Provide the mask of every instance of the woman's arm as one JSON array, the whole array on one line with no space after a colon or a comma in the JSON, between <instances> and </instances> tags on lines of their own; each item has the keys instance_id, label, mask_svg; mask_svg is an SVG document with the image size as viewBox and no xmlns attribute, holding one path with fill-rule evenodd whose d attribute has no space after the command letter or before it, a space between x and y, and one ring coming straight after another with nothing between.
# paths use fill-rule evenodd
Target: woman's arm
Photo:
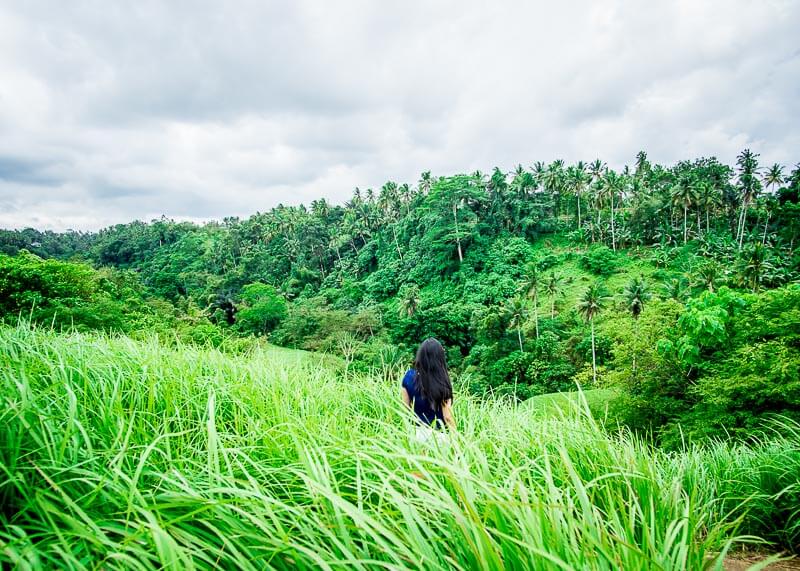
<instances>
[{"instance_id":1,"label":"woman's arm","mask_svg":"<svg viewBox=\"0 0 800 571\"><path fill-rule=\"evenodd\" d=\"M443 403L442 408L443 415L445 423L451 430L456 430L456 425L453 414L452 409L452 400L448 400Z\"/></svg>"},{"instance_id":2,"label":"woman's arm","mask_svg":"<svg viewBox=\"0 0 800 571\"><path fill-rule=\"evenodd\" d=\"M401 387L401 398L405 405L409 408L413 407L412 406L410 397L405 387Z\"/></svg>"}]
</instances>

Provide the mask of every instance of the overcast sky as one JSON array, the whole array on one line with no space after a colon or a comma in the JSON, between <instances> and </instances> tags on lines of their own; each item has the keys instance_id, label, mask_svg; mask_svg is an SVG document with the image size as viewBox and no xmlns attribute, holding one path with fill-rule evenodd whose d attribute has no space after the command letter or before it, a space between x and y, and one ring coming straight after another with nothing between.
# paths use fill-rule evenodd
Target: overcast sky
<instances>
[{"instance_id":1,"label":"overcast sky","mask_svg":"<svg viewBox=\"0 0 800 571\"><path fill-rule=\"evenodd\" d=\"M641 148L657 163L713 155L730 164L744 146L761 153L763 163L795 164L800 158L800 4L796 0L483 2L455 1L286 1L164 2L0 0L0 228L95 229L109 224L161 216L199 220L264 211L280 203L295 204L321 197L343 203L357 186L378 188L387 180L415 183L423 170L449 174L563 158L567 161L601 159L616 167L632 162Z\"/></svg>"}]
</instances>

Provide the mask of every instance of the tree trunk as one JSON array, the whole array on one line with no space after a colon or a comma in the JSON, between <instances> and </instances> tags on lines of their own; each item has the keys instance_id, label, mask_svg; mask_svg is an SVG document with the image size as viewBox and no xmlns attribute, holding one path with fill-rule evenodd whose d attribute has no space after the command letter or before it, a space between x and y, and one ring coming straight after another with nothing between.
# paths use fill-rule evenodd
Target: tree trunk
<instances>
[{"instance_id":1,"label":"tree trunk","mask_svg":"<svg viewBox=\"0 0 800 571\"><path fill-rule=\"evenodd\" d=\"M765 222L764 231L762 239L762 245L766 244L765 243L768 226L769 221L770 217L770 213L768 211L767 213L767 217Z\"/></svg>"},{"instance_id":2,"label":"tree trunk","mask_svg":"<svg viewBox=\"0 0 800 571\"><path fill-rule=\"evenodd\" d=\"M454 222L456 234L457 246L459 258L459 263L463 262L463 258L461 246L460 241L460 236L458 227L457 216L457 206L454 202L453 207Z\"/></svg>"},{"instance_id":3,"label":"tree trunk","mask_svg":"<svg viewBox=\"0 0 800 571\"><path fill-rule=\"evenodd\" d=\"M697 236L699 237L700 235L702 226L701 225L701 215L699 207L696 211L697 219Z\"/></svg>"},{"instance_id":4,"label":"tree trunk","mask_svg":"<svg viewBox=\"0 0 800 571\"><path fill-rule=\"evenodd\" d=\"M595 338L594 323L592 318L591 321L591 340L592 354L593 376L593 383L596 384L597 375L596 360Z\"/></svg>"},{"instance_id":5,"label":"tree trunk","mask_svg":"<svg viewBox=\"0 0 800 571\"><path fill-rule=\"evenodd\" d=\"M684 241L683 239L684 245L687 243L687 212L688 208L684 204Z\"/></svg>"},{"instance_id":6,"label":"tree trunk","mask_svg":"<svg viewBox=\"0 0 800 571\"><path fill-rule=\"evenodd\" d=\"M673 230L675 225L674 207L672 205L670 208L669 224L668 224L671 230ZM672 235L670 233L670 239L672 239Z\"/></svg>"},{"instance_id":7,"label":"tree trunk","mask_svg":"<svg viewBox=\"0 0 800 571\"><path fill-rule=\"evenodd\" d=\"M637 357L635 344L633 350L632 374L633 373L634 380L636 380L636 357ZM638 340L639 336L638 318L634 318L634 334L635 338L634 343Z\"/></svg>"},{"instance_id":8,"label":"tree trunk","mask_svg":"<svg viewBox=\"0 0 800 571\"><path fill-rule=\"evenodd\" d=\"M734 239L737 243L738 242L739 236L739 231L741 223L741 208L740 206L740 211L737 215L736 223L736 227L734 235Z\"/></svg>"},{"instance_id":9,"label":"tree trunk","mask_svg":"<svg viewBox=\"0 0 800 571\"><path fill-rule=\"evenodd\" d=\"M539 338L539 332L538 309L538 292L536 292L534 296L534 307L535 329L537 341Z\"/></svg>"},{"instance_id":10,"label":"tree trunk","mask_svg":"<svg viewBox=\"0 0 800 571\"><path fill-rule=\"evenodd\" d=\"M396 229L395 229L394 225L392 225L392 229L395 245L399 255L399 257L401 261L403 260L403 256L400 248L399 245L396 233Z\"/></svg>"},{"instance_id":11,"label":"tree trunk","mask_svg":"<svg viewBox=\"0 0 800 571\"><path fill-rule=\"evenodd\" d=\"M601 224L601 207L599 203L598 202L597 222L597 229L599 234L601 231L600 222ZM602 233L600 239L602 240Z\"/></svg>"},{"instance_id":12,"label":"tree trunk","mask_svg":"<svg viewBox=\"0 0 800 571\"><path fill-rule=\"evenodd\" d=\"M581 205L580 196L578 193L577 198L577 202L578 222L578 230L580 230L581 226Z\"/></svg>"},{"instance_id":13,"label":"tree trunk","mask_svg":"<svg viewBox=\"0 0 800 571\"><path fill-rule=\"evenodd\" d=\"M523 344L522 342L521 329L519 325L517 328L518 336L518 338L520 349L521 352L524 353Z\"/></svg>"},{"instance_id":14,"label":"tree trunk","mask_svg":"<svg viewBox=\"0 0 800 571\"><path fill-rule=\"evenodd\" d=\"M709 232L709 210L707 206L706 208L706 234L710 233Z\"/></svg>"},{"instance_id":15,"label":"tree trunk","mask_svg":"<svg viewBox=\"0 0 800 571\"><path fill-rule=\"evenodd\" d=\"M743 236L746 219L746 211L747 205L746 200L743 200L738 227L738 235L739 249L741 249L743 241Z\"/></svg>"},{"instance_id":16,"label":"tree trunk","mask_svg":"<svg viewBox=\"0 0 800 571\"><path fill-rule=\"evenodd\" d=\"M611 199L611 223L612 245L612 249L616 252L615 230L614 211L614 196L612 192Z\"/></svg>"},{"instance_id":17,"label":"tree trunk","mask_svg":"<svg viewBox=\"0 0 800 571\"><path fill-rule=\"evenodd\" d=\"M513 392L514 403L516 408L518 403L517 398L517 386L519 374L517 373L515 376Z\"/></svg>"}]
</instances>

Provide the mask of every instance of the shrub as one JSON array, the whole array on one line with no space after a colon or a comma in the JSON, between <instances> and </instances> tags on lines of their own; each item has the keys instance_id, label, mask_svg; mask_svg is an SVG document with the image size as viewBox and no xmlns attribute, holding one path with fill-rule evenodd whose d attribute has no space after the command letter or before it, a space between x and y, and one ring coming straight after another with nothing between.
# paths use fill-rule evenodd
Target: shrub
<instances>
[{"instance_id":1,"label":"shrub","mask_svg":"<svg viewBox=\"0 0 800 571\"><path fill-rule=\"evenodd\" d=\"M554 254L547 254L538 260L537 265L540 271L545 271L554 267L560 263L560 258Z\"/></svg>"},{"instance_id":2,"label":"shrub","mask_svg":"<svg viewBox=\"0 0 800 571\"><path fill-rule=\"evenodd\" d=\"M243 288L241 296L244 306L238 311L236 321L237 327L242 331L257 334L266 334L273 330L287 315L287 305L285 300L273 286L261 283L252 283Z\"/></svg>"},{"instance_id":3,"label":"shrub","mask_svg":"<svg viewBox=\"0 0 800 571\"><path fill-rule=\"evenodd\" d=\"M187 327L181 331L180 338L182 342L204 346L221 347L225 339L225 337L221 329L208 322Z\"/></svg>"},{"instance_id":4,"label":"shrub","mask_svg":"<svg viewBox=\"0 0 800 571\"><path fill-rule=\"evenodd\" d=\"M580 258L580 266L587 271L595 275L605 277L609 276L616 272L619 268L620 262L617 253L606 246L602 245L594 245Z\"/></svg>"}]
</instances>

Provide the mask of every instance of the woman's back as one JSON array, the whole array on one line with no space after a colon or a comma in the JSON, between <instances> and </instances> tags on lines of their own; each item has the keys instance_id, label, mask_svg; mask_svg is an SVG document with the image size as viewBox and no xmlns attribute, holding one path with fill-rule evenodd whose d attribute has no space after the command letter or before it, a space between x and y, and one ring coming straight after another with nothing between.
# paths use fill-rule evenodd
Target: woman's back
<instances>
[{"instance_id":1,"label":"woman's back","mask_svg":"<svg viewBox=\"0 0 800 571\"><path fill-rule=\"evenodd\" d=\"M405 375L402 382L402 386L406 391L411 402L414 412L420 421L427 425L435 425L439 428L444 428L445 422L442 405L435 407L423 394L416 370L410 369Z\"/></svg>"}]
</instances>

